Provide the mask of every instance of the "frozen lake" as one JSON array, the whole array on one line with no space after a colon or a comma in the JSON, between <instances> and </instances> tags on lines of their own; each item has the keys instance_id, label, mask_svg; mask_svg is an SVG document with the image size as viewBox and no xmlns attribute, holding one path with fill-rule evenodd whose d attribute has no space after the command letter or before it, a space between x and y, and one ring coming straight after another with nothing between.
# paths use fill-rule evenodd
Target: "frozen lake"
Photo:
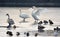
<instances>
[{"instance_id":1,"label":"frozen lake","mask_svg":"<svg viewBox=\"0 0 60 37\"><path fill-rule=\"evenodd\" d=\"M23 18L19 17L20 11L19 13L19 8L11 8L13 7L9 8L10 7L6 8L8 7L4 8L6 7L1 8L0 6L0 26L7 26L8 25L7 21L7 17L6 14L9 13L10 17L14 20L15 24L13 24L20 27L14 30L15 29L11 29L12 33L13 31L14 36L12 37L17 37L16 34L17 31L21 33L20 37L24 36L23 37L26 35L22 34L27 31L30 31L30 34L33 34L33 35L28 36L30 37L34 37L34 36L35 31L36 33L38 29L37 30L38 26L37 28L38 25L32 25L34 22L34 20L31 15L32 11L30 10L27 9L29 8L22 8L22 13L25 13L29 15L31 17L25 20L29 22L25 23L19 23L23 20L21 19ZM54 23L51 27L48 23L48 25L41 24L47 28L43 29L46 31L41 34L43 35L38 35L38 37L46 37L44 36L49 37L54 37L56 36L50 36L50 34L54 35L52 34L54 33L48 33L50 32L46 30L53 30L53 28L57 27L58 25L60 28L60 8L49 8L45 7L49 10L48 11L47 13L40 13L40 20L38 21L43 20L41 21L46 20L48 21L50 18ZM9 31L5 28L0 28L0 37L8 37L6 34L7 31ZM43 34L47 34L47 31L49 36ZM39 6L39 8L40 8L40 7ZM42 7L41 6L41 8L42 8ZM52 31L52 32L53 32L54 31ZM32 32L33 32L34 33L32 33ZM59 35L60 35L60 34L59 33Z\"/></svg>"},{"instance_id":2,"label":"frozen lake","mask_svg":"<svg viewBox=\"0 0 60 37\"><path fill-rule=\"evenodd\" d=\"M38 33L38 36L37 37L57 37L55 36L54 35L54 31L52 30L46 30L43 32L39 32L36 30L34 30L26 28L19 28L8 30L5 28L0 28L0 37L9 37L6 33L7 31L11 31L13 34L13 36L11 37L17 37L16 34L17 31L18 33L19 31L20 35L19 37L27 37L25 33L24 35L24 32L29 32L30 36L28 37L36 37L34 35L36 34L34 33ZM60 37L60 31L58 34L58 37Z\"/></svg>"}]
</instances>

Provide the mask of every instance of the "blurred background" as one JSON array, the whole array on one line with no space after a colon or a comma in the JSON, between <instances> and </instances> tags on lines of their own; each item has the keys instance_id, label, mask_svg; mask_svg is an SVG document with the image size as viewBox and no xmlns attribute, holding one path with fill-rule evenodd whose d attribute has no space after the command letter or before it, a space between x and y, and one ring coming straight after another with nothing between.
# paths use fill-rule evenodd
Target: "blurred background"
<instances>
[{"instance_id":1,"label":"blurred background","mask_svg":"<svg viewBox=\"0 0 60 37\"><path fill-rule=\"evenodd\" d=\"M44 7L60 7L60 0L0 0L0 7L29 7L33 6Z\"/></svg>"}]
</instances>

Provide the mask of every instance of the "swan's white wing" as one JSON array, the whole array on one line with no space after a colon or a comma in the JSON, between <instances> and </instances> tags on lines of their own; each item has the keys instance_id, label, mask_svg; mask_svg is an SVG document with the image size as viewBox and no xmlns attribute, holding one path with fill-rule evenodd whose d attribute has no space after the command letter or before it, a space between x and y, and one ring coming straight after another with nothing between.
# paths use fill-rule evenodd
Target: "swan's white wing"
<instances>
[{"instance_id":1,"label":"swan's white wing","mask_svg":"<svg viewBox=\"0 0 60 37\"><path fill-rule=\"evenodd\" d=\"M40 15L40 11L43 11L40 9L38 9L35 11L35 15Z\"/></svg>"},{"instance_id":2,"label":"swan's white wing","mask_svg":"<svg viewBox=\"0 0 60 37\"><path fill-rule=\"evenodd\" d=\"M27 10L31 12L35 9L30 8Z\"/></svg>"},{"instance_id":3,"label":"swan's white wing","mask_svg":"<svg viewBox=\"0 0 60 37\"><path fill-rule=\"evenodd\" d=\"M47 9L37 9L37 12L36 10L35 15L40 15L41 12L47 12Z\"/></svg>"}]
</instances>

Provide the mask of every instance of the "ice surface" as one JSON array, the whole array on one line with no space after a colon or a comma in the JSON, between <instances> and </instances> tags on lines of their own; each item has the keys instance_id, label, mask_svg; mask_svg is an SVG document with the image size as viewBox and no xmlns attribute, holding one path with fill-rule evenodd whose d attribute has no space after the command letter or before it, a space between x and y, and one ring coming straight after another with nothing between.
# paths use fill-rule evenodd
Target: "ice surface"
<instances>
[{"instance_id":1,"label":"ice surface","mask_svg":"<svg viewBox=\"0 0 60 37\"><path fill-rule=\"evenodd\" d=\"M34 19L32 18L31 13L32 13L32 11L27 11L27 9L24 8L22 9L22 14L24 12L27 13L30 16L30 18L26 19L26 21L29 21L27 23L20 23L22 21L22 18L19 17L20 12L19 12L19 8L0 8L0 26L7 26L9 24L7 23L7 16L6 16L6 13L9 13L10 14L10 16L14 21L15 23L14 25L19 26L20 27L14 30L13 28L11 30L9 30L7 28L0 28L0 37L10 37L8 35L6 35L6 33L7 31L12 31L14 35L12 37L18 37L16 36L16 32L20 32L22 34L19 37L26 37L26 35L24 35L24 32L27 32L30 31L30 36L29 37L36 37L34 36L34 33L36 33L38 29L37 28L38 28L38 25L36 24L36 25L33 25L34 22ZM53 33L49 33L50 31L46 31L46 30L53 30L53 28L55 28L56 26L59 26L60 27L60 8L47 8L49 12L46 13L40 13L40 20L39 21L42 20L43 21L43 20L47 20L47 21L50 19L55 23L51 26L48 24L47 25L41 24L47 28L44 29L45 30L45 32L41 33L41 35L38 35L38 37L55 37L55 36L46 36L47 34L50 35L50 34L53 35ZM25 10L24 10L25 9ZM47 33L48 32L48 33ZM59 35L60 35L60 34ZM58 36L59 37L59 36Z\"/></svg>"}]
</instances>

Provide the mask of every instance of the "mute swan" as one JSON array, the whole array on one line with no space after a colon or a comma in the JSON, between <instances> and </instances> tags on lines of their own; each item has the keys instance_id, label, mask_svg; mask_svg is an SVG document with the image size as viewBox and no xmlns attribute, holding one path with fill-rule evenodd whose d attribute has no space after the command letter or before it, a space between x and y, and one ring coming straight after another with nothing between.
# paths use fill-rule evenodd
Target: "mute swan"
<instances>
[{"instance_id":1,"label":"mute swan","mask_svg":"<svg viewBox=\"0 0 60 37\"><path fill-rule=\"evenodd\" d=\"M34 6L33 7L28 9L33 12L31 14L35 21L33 24L34 24L34 25L38 23L38 20L40 20L40 13L43 13L48 11L48 9L46 8L38 8Z\"/></svg>"},{"instance_id":2,"label":"mute swan","mask_svg":"<svg viewBox=\"0 0 60 37\"><path fill-rule=\"evenodd\" d=\"M38 9L37 7L33 6L32 9L33 9L32 12L32 17L33 17L35 21L36 22L34 23L39 22L37 21L41 19L39 17L41 12L47 12L47 9L41 8Z\"/></svg>"},{"instance_id":3,"label":"mute swan","mask_svg":"<svg viewBox=\"0 0 60 37\"><path fill-rule=\"evenodd\" d=\"M27 22L24 20L30 17L25 13L22 13L20 8L19 12L20 10L20 15L19 15L22 19L23 17L23 22Z\"/></svg>"}]
</instances>

